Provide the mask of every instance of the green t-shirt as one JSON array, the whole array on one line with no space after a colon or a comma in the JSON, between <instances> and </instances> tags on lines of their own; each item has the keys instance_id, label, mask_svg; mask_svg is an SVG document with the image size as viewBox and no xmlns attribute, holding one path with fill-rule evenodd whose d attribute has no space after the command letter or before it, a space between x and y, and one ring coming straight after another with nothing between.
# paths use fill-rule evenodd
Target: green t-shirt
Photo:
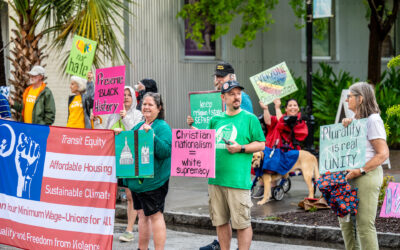
<instances>
[{"instance_id":1,"label":"green t-shirt","mask_svg":"<svg viewBox=\"0 0 400 250\"><path fill-rule=\"evenodd\" d=\"M232 154L226 149L226 145L222 139L223 137L227 140L234 141L241 145L246 145L255 141L266 141L260 124L256 116L246 111L242 110L239 114L232 116L227 115L225 112L212 118L209 124L209 129L216 129L216 178L209 178L208 183L210 184L235 188L244 189L251 189L252 182L250 176L252 156L252 153L236 153Z\"/></svg>"}]
</instances>

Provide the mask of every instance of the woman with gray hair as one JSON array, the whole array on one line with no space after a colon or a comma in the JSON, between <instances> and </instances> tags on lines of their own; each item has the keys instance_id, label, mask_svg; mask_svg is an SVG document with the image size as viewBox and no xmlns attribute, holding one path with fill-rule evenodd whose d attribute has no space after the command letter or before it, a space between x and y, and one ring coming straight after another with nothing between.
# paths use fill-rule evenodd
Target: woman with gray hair
<instances>
[{"instance_id":1,"label":"woman with gray hair","mask_svg":"<svg viewBox=\"0 0 400 250\"><path fill-rule=\"evenodd\" d=\"M363 82L359 82L352 85L346 100L350 109L355 113L354 119L358 119L367 118L367 129L366 162L364 166L358 169L349 170L346 178L353 188L358 188L357 197L359 198L358 211L354 219L347 222L340 221L340 225L345 244L346 249L365 249L372 250L379 249L375 225L375 221L378 203L378 198L383 179L383 171L381 165L389 156L389 150L386 141L386 134L383 121L380 116L380 110L375 97L374 90L370 84ZM344 118L342 121L343 126L347 127L352 122L353 118Z\"/></svg>"},{"instance_id":2,"label":"woman with gray hair","mask_svg":"<svg viewBox=\"0 0 400 250\"><path fill-rule=\"evenodd\" d=\"M90 116L86 114L85 109L85 97L83 94L86 88L86 80L77 76L71 76L70 89L73 95L69 96L68 103L68 114L67 127L76 128L85 128L85 119L90 120Z\"/></svg>"}]
</instances>

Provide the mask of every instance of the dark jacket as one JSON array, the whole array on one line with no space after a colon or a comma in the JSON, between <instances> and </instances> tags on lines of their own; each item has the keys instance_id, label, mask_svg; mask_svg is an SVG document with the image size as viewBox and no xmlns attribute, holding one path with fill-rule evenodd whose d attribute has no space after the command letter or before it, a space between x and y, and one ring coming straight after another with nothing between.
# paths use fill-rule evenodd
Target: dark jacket
<instances>
[{"instance_id":1,"label":"dark jacket","mask_svg":"<svg viewBox=\"0 0 400 250\"><path fill-rule=\"evenodd\" d=\"M84 118L85 128L90 129L92 128L90 118L92 108L93 110L94 92L94 83L92 82L87 82L87 86L86 91L85 93L81 94L82 98L82 105L84 113ZM75 96L76 95L70 95L68 101L68 107L67 105L68 108L70 104ZM67 120L68 122L69 114L69 108L68 110L68 115Z\"/></svg>"},{"instance_id":2,"label":"dark jacket","mask_svg":"<svg viewBox=\"0 0 400 250\"><path fill-rule=\"evenodd\" d=\"M143 100L144 95L148 92L158 93L157 85L155 81L152 79L142 79L141 82L145 87L145 90L140 91L138 96L137 98L138 102L137 109L141 111L141 108Z\"/></svg>"},{"instance_id":3,"label":"dark jacket","mask_svg":"<svg viewBox=\"0 0 400 250\"><path fill-rule=\"evenodd\" d=\"M41 87L41 91L36 99L32 113L32 124L52 125L54 123L56 110L54 99L51 90L47 87L45 83L42 83ZM14 103L13 108L18 112L22 113L22 117L21 121L24 122L24 107L26 100L26 98L32 85L24 91L23 98L23 104L16 102Z\"/></svg>"}]
</instances>

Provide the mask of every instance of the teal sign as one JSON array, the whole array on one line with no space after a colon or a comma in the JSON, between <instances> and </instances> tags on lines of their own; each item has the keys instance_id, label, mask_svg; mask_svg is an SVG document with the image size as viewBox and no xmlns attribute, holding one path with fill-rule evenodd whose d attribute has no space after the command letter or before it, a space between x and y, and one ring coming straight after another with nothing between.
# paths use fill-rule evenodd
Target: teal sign
<instances>
[{"instance_id":1,"label":"teal sign","mask_svg":"<svg viewBox=\"0 0 400 250\"><path fill-rule=\"evenodd\" d=\"M367 119L362 119L360 120L353 120L351 124L346 127L344 127L341 123L337 124L322 126L320 128L320 135L319 168L320 173L342 171L344 170L362 168L365 164L365 156L367 136Z\"/></svg>"},{"instance_id":2,"label":"teal sign","mask_svg":"<svg viewBox=\"0 0 400 250\"><path fill-rule=\"evenodd\" d=\"M154 178L154 140L153 131L151 130L146 133L143 129L138 131L124 131L115 137L116 165L116 176L119 178Z\"/></svg>"},{"instance_id":3,"label":"teal sign","mask_svg":"<svg viewBox=\"0 0 400 250\"><path fill-rule=\"evenodd\" d=\"M189 99L190 105L191 115L194 120L193 126L199 129L206 129L212 117L219 114L223 112L223 105L221 97L221 91L203 91L201 92L189 92Z\"/></svg>"}]
</instances>

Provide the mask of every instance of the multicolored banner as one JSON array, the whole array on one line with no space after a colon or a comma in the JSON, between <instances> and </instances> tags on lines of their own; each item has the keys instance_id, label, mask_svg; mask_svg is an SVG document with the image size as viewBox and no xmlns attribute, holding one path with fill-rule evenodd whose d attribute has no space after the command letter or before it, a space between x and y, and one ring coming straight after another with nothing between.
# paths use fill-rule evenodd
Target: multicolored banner
<instances>
[{"instance_id":1,"label":"multicolored banner","mask_svg":"<svg viewBox=\"0 0 400 250\"><path fill-rule=\"evenodd\" d=\"M380 217L389 217L400 218L400 183L398 183L390 182L387 187L385 196L384 201L381 208Z\"/></svg>"},{"instance_id":2,"label":"multicolored banner","mask_svg":"<svg viewBox=\"0 0 400 250\"><path fill-rule=\"evenodd\" d=\"M274 99L284 97L298 90L297 86L296 86L292 76L285 62L279 64L249 78L260 100L266 105L272 103Z\"/></svg>"},{"instance_id":3,"label":"multicolored banner","mask_svg":"<svg viewBox=\"0 0 400 250\"><path fill-rule=\"evenodd\" d=\"M323 126L320 127L320 133L319 170L322 175L327 171L331 172L344 171L344 170L360 168L365 165L365 153L367 137L367 119L354 120L345 128L341 123Z\"/></svg>"},{"instance_id":4,"label":"multicolored banner","mask_svg":"<svg viewBox=\"0 0 400 250\"><path fill-rule=\"evenodd\" d=\"M118 113L123 109L124 99L125 75L125 65L120 66L98 69L96 71L95 92L94 96L93 113L95 115L100 115Z\"/></svg>"},{"instance_id":5,"label":"multicolored banner","mask_svg":"<svg viewBox=\"0 0 400 250\"><path fill-rule=\"evenodd\" d=\"M198 92L189 92L189 98L191 115L194 120L193 126L199 129L206 129L212 117L221 113L224 111L224 106L221 97L221 91L200 91Z\"/></svg>"},{"instance_id":6,"label":"multicolored banner","mask_svg":"<svg viewBox=\"0 0 400 250\"><path fill-rule=\"evenodd\" d=\"M26 249L111 249L112 245L117 184L115 173L115 160L114 137L113 131L103 130L90 130L43 126L0 120L0 243Z\"/></svg>"},{"instance_id":7,"label":"multicolored banner","mask_svg":"<svg viewBox=\"0 0 400 250\"><path fill-rule=\"evenodd\" d=\"M215 178L215 130L204 130L182 129L172 129L172 142L171 165L171 175L174 176L200 177L207 178Z\"/></svg>"},{"instance_id":8,"label":"multicolored banner","mask_svg":"<svg viewBox=\"0 0 400 250\"><path fill-rule=\"evenodd\" d=\"M72 46L68 60L67 64L66 73L74 75L87 79L87 74L91 69L96 49L97 45L97 42L88 39L80 36L75 35L73 39Z\"/></svg>"},{"instance_id":9,"label":"multicolored banner","mask_svg":"<svg viewBox=\"0 0 400 250\"><path fill-rule=\"evenodd\" d=\"M135 131L124 131L115 137L116 165L116 176L120 178L154 178L154 133L152 129L147 132L143 130L137 130Z\"/></svg>"}]
</instances>

